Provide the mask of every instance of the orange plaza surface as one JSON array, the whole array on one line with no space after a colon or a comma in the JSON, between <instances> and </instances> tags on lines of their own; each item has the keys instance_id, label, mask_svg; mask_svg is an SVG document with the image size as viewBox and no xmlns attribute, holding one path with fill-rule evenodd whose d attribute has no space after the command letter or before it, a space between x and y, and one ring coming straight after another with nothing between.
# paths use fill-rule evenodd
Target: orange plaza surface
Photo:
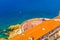
<instances>
[{"instance_id":1,"label":"orange plaza surface","mask_svg":"<svg viewBox=\"0 0 60 40\"><path fill-rule=\"evenodd\" d=\"M51 31L60 25L60 22L58 22L53 20L50 20L46 21L39 25L33 28L32 28L29 30L21 34L7 40L30 40L31 36L34 40L38 40L36 39L40 38L47 33Z\"/></svg>"}]
</instances>

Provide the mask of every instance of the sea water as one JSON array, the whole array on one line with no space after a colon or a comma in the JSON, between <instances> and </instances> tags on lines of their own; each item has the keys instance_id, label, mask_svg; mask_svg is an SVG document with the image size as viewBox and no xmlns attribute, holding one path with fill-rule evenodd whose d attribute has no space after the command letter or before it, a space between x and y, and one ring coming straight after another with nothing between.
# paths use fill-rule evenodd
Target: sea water
<instances>
[{"instance_id":1,"label":"sea water","mask_svg":"<svg viewBox=\"0 0 60 40\"><path fill-rule=\"evenodd\" d=\"M0 0L0 30L6 29L11 25L20 24L26 20L33 18L53 18L57 16L58 14L59 9L60 11L60 0ZM0 35L0 37L5 37L2 32Z\"/></svg>"}]
</instances>

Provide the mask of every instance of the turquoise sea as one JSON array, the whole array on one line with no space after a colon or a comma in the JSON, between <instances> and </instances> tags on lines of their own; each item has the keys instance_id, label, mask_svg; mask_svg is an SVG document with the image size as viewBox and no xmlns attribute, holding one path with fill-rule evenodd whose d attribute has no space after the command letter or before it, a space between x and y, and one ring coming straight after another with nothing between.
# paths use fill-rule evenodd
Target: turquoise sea
<instances>
[{"instance_id":1,"label":"turquoise sea","mask_svg":"<svg viewBox=\"0 0 60 40\"><path fill-rule=\"evenodd\" d=\"M40 17L45 18L53 18L57 16L58 14L59 9L60 11L60 0L0 0L0 31L4 29L7 29L10 25L14 25L19 23L20 24L26 20L33 18L42 18ZM0 37L6 37L2 34L0 34Z\"/></svg>"}]
</instances>

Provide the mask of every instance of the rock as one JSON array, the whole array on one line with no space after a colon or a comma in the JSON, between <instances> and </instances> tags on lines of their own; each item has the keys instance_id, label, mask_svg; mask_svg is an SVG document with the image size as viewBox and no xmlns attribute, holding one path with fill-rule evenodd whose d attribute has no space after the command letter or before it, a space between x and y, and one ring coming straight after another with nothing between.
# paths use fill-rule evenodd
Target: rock
<instances>
[{"instance_id":1,"label":"rock","mask_svg":"<svg viewBox=\"0 0 60 40\"><path fill-rule=\"evenodd\" d=\"M20 34L21 25L20 24L16 24L16 25L11 26L8 28L14 31L10 31L9 34L9 38L11 38L19 34Z\"/></svg>"},{"instance_id":2,"label":"rock","mask_svg":"<svg viewBox=\"0 0 60 40\"><path fill-rule=\"evenodd\" d=\"M0 38L0 40L7 40L4 38Z\"/></svg>"},{"instance_id":3,"label":"rock","mask_svg":"<svg viewBox=\"0 0 60 40\"><path fill-rule=\"evenodd\" d=\"M6 32L6 30L2 30L5 32Z\"/></svg>"},{"instance_id":4,"label":"rock","mask_svg":"<svg viewBox=\"0 0 60 40\"><path fill-rule=\"evenodd\" d=\"M13 25L8 28L11 30L15 30L20 28L21 27L20 24L15 24L17 25Z\"/></svg>"},{"instance_id":5,"label":"rock","mask_svg":"<svg viewBox=\"0 0 60 40\"><path fill-rule=\"evenodd\" d=\"M9 34L8 33L4 33L4 35L8 36Z\"/></svg>"}]
</instances>

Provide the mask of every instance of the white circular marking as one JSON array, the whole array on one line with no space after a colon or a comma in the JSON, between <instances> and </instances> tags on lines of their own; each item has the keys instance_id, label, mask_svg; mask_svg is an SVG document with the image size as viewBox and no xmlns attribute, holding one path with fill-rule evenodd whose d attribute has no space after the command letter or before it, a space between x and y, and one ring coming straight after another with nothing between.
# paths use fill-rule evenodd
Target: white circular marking
<instances>
[{"instance_id":1,"label":"white circular marking","mask_svg":"<svg viewBox=\"0 0 60 40\"><path fill-rule=\"evenodd\" d=\"M47 30L44 28L42 28L42 30Z\"/></svg>"}]
</instances>

